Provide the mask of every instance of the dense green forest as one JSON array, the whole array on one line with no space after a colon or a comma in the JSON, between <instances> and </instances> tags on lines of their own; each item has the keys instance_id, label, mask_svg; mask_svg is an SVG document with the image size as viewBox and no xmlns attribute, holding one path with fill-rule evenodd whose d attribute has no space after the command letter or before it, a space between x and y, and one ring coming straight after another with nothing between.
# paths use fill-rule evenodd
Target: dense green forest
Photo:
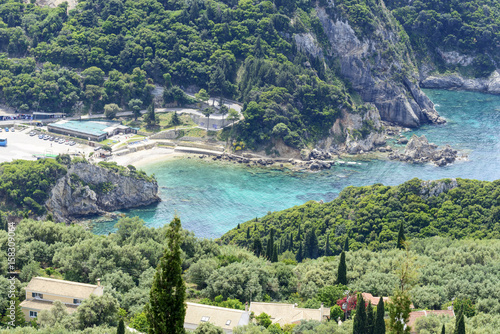
<instances>
[{"instance_id":1,"label":"dense green forest","mask_svg":"<svg viewBox=\"0 0 500 334\"><path fill-rule=\"evenodd\" d=\"M443 1L425 0L409 1L397 0L386 0L385 3L409 35L413 48L417 56L424 62L430 60L438 65L439 70L460 70L472 76L489 76L500 60L500 55L498 48L500 41L500 7L497 1L491 0L474 0L470 1L456 0ZM465 54L476 56L472 64L465 69L455 65L446 65L436 51L437 47L443 51L458 51Z\"/></svg>"},{"instance_id":2,"label":"dense green forest","mask_svg":"<svg viewBox=\"0 0 500 334\"><path fill-rule=\"evenodd\" d=\"M6 220L1 218L2 211L6 213L8 212L13 216L41 216L46 212L45 203L49 196L52 187L56 184L57 180L67 174L68 170L72 164L81 163L88 163L85 159L78 157L72 159L68 154L57 155L56 159L42 159L34 161L22 160L15 160L11 162L0 163L0 228L4 228ZM100 161L97 166L104 168L109 169L118 174L148 181L153 181L154 177L148 175L141 170L137 170L134 166L125 167L118 165L114 162L110 162ZM102 192L102 187L106 187L106 182L97 184L87 184L91 189L98 192ZM75 175L70 175L76 182Z\"/></svg>"},{"instance_id":3,"label":"dense green forest","mask_svg":"<svg viewBox=\"0 0 500 334\"><path fill-rule=\"evenodd\" d=\"M313 9L316 2L307 0L282 2L258 1L191 1L181 0L101 1L97 0L79 1L76 9L68 11L66 3L52 10L14 0L3 0L0 5L0 50L6 54L1 58L2 88L1 100L5 103L20 110L37 110L73 112L79 110L102 112L104 105L110 103L126 106L131 99L140 99L145 107L151 103L153 83L165 85L165 95L169 100L176 85L185 87L192 85L207 89L211 95L238 99L245 102L245 121L239 132L250 148L268 142L270 138L283 139L288 145L296 147L322 136L338 115L341 108L352 108L352 103L343 82L336 76L334 63L327 64L320 58L308 57L298 51L291 34L312 31L318 35L324 34Z\"/></svg>"},{"instance_id":4,"label":"dense green forest","mask_svg":"<svg viewBox=\"0 0 500 334\"><path fill-rule=\"evenodd\" d=\"M84 301L81 311L54 319L50 314L39 317L41 332L66 333L87 328L86 333L105 333L107 326L115 326L119 317L125 318L128 324L144 331L144 305L147 303L155 269L166 245L166 226L157 229L144 227L144 222L137 218L123 218L117 224L117 231L107 236L95 235L81 227L25 219L16 227L17 265L21 270L16 286L18 296L24 297L23 288L34 274L92 283L100 277L105 288L105 296ZM242 308L245 301L276 301L296 303L303 307L318 308L322 301L326 306L334 306L337 299L342 299L345 287L336 283L339 257L333 256L297 263L290 252L279 255L279 261L274 263L247 250L233 245L219 245L211 240L197 238L190 232L182 230L182 266L185 279L188 283L187 298L209 304ZM410 240L410 253L414 258L414 268L418 273L417 283L412 292L412 301L416 308L429 309L447 308L452 299L471 301L473 307L467 317L467 326L471 333L494 333L494 324L500 322L500 279L498 275L500 268L500 242L496 240L455 240L439 237ZM368 292L376 296L390 296L398 280L396 269L405 252L394 248L377 252L361 249L346 252L348 290ZM292 329L292 333L350 333L351 321L346 321L343 329L334 322L325 323L307 322ZM1 281L0 313L4 314L6 306L6 257L2 257L0 265ZM441 329L441 323L446 322L448 333L452 333L454 323L438 318L426 326ZM94 317L79 317L80 312L96 307L102 308L102 314ZM7 246L7 232L0 231L0 244L4 253ZM267 332L264 328L251 326L240 333ZM23 333L37 332L24 328Z\"/></svg>"},{"instance_id":5,"label":"dense green forest","mask_svg":"<svg viewBox=\"0 0 500 334\"><path fill-rule=\"evenodd\" d=\"M32 214L38 215L45 212L45 202L51 189L55 184L58 178L66 174L67 170L66 166L53 159L42 159L35 161L17 160L0 164L0 205L0 210L9 211L15 211L20 210Z\"/></svg>"},{"instance_id":6,"label":"dense green forest","mask_svg":"<svg viewBox=\"0 0 500 334\"><path fill-rule=\"evenodd\" d=\"M349 248L354 250L364 248L372 250L386 249L395 247L399 229L402 223L406 235L412 238L420 238L438 236L460 239L468 238L491 239L500 237L500 180L494 182L459 179L455 181L448 179L431 182L425 182L418 179L413 179L398 186L385 186L379 183L371 186L345 188L335 200L324 204L312 201L286 210L272 213L260 218L241 224L221 237L222 242L246 247L260 253L262 248L260 244L268 244L271 234L279 253L289 250L301 258L314 258L327 253L337 254L344 248L345 240L348 240Z\"/></svg>"}]
</instances>

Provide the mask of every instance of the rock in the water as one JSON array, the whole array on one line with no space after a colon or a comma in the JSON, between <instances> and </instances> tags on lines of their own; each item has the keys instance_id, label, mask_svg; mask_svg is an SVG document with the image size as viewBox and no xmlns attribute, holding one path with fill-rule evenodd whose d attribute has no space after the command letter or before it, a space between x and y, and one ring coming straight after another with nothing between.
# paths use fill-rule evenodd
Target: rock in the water
<instances>
[{"instance_id":1,"label":"rock in the water","mask_svg":"<svg viewBox=\"0 0 500 334\"><path fill-rule=\"evenodd\" d=\"M132 172L127 174L119 173L113 170L86 163L78 163L70 167L66 175L58 180L52 189L49 198L46 203L47 208L58 222L67 222L80 217L147 205L160 201L158 194L158 185L156 180L139 176Z\"/></svg>"},{"instance_id":2,"label":"rock in the water","mask_svg":"<svg viewBox=\"0 0 500 334\"><path fill-rule=\"evenodd\" d=\"M410 141L405 137L400 138L397 142L397 144L406 144Z\"/></svg>"},{"instance_id":3,"label":"rock in the water","mask_svg":"<svg viewBox=\"0 0 500 334\"><path fill-rule=\"evenodd\" d=\"M403 154L393 153L388 157L391 159L395 159L415 163L423 163L431 161L441 167L454 162L459 153L448 145L443 148L439 149L437 145L428 142L427 138L423 134L420 138L414 134L407 144Z\"/></svg>"}]
</instances>

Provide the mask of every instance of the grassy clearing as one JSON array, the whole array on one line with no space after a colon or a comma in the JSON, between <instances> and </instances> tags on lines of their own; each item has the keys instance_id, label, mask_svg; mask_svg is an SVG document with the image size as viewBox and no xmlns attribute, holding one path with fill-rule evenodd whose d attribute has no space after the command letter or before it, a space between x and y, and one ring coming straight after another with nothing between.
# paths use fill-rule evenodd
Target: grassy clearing
<instances>
[{"instance_id":1,"label":"grassy clearing","mask_svg":"<svg viewBox=\"0 0 500 334\"><path fill-rule=\"evenodd\" d=\"M127 118L123 123L128 126L136 128L139 128L139 131L149 133L155 133L166 130L170 129L174 129L175 127L170 125L173 113L174 112L167 112L165 113L156 113L160 120L159 125L152 128L148 128L142 117L137 119L137 122L132 118ZM197 125L191 118L189 114L180 114L179 117L182 123L176 127L196 127Z\"/></svg>"}]
</instances>

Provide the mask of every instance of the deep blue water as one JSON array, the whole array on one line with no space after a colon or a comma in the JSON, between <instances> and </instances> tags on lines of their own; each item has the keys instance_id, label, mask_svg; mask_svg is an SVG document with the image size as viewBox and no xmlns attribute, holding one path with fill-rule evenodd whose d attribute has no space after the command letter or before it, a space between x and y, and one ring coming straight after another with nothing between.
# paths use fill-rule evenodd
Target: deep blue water
<instances>
[{"instance_id":1,"label":"deep blue water","mask_svg":"<svg viewBox=\"0 0 500 334\"><path fill-rule=\"evenodd\" d=\"M161 226L169 222L177 212L180 217L184 228L194 231L197 236L214 238L220 236L238 224L253 218L264 215L269 211L281 210L313 200L331 201L346 186L359 186L380 183L388 185L396 185L415 177L426 180L453 177L469 178L483 180L493 180L500 179L500 97L478 93L435 90L425 90L441 115L447 119L447 124L438 126L427 125L413 132L405 133L409 137L414 133L419 135L425 134L430 141L440 145L449 144L456 149L467 152L469 156L468 161L461 161L445 167L436 167L432 165L415 165L394 161L377 160L365 161L355 167L343 166L336 166L330 170L314 173L285 172L246 168L239 165L224 165L191 159L179 159L153 164L143 169L147 172L156 174L161 190L162 202L155 206L127 211L129 216L138 216L146 221L148 226ZM95 224L94 232L99 234L112 232L113 222Z\"/></svg>"}]
</instances>

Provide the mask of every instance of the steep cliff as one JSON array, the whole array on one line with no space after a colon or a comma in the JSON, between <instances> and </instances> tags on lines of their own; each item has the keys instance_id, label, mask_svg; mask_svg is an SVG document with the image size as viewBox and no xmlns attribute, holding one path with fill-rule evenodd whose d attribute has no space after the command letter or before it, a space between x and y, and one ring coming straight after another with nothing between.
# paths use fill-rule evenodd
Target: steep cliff
<instances>
[{"instance_id":1,"label":"steep cliff","mask_svg":"<svg viewBox=\"0 0 500 334\"><path fill-rule=\"evenodd\" d=\"M56 221L67 222L80 217L123 209L147 205L160 201L158 194L158 185L156 181L134 170L127 171L123 168L107 168L85 163L72 164L66 175L60 178L52 189L46 204L47 209L52 213Z\"/></svg>"},{"instance_id":2,"label":"steep cliff","mask_svg":"<svg viewBox=\"0 0 500 334\"><path fill-rule=\"evenodd\" d=\"M397 24L389 11L382 5L377 5L373 10L369 28L365 28L351 16L347 15L341 0L339 5L330 1L325 7L316 7L316 14L329 41L328 49L324 50L326 55L338 60L340 75L351 83L352 87L361 97L366 102L373 103L377 108L382 120L408 127L416 127L426 123L442 123L445 121L437 114L433 104L420 89L417 82L418 72L413 62L411 48L408 43L406 34ZM311 50L304 47L307 52Z\"/></svg>"}]
</instances>

